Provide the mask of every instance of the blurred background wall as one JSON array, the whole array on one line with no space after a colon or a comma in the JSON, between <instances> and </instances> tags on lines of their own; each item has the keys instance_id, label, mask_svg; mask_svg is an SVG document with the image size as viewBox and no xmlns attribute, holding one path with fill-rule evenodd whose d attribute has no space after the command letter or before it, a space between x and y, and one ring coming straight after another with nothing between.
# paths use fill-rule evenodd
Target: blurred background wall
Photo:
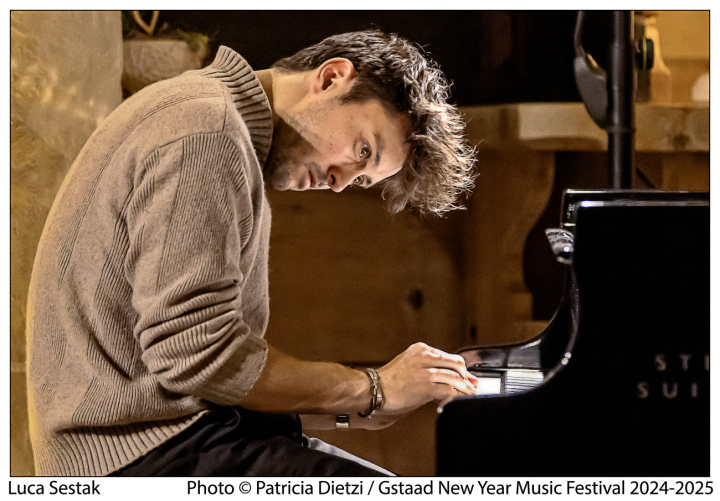
<instances>
[{"instance_id":1,"label":"blurred background wall","mask_svg":"<svg viewBox=\"0 0 720 501\"><path fill-rule=\"evenodd\" d=\"M467 238L468 211L455 213L442 220L421 221L410 214L386 215L376 190L349 190L341 196L325 193L269 193L273 210L270 272L272 316L267 336L272 344L300 358L370 365L382 364L413 342L422 340L450 352L472 343L482 344L485 333L468 331L464 294L467 258L476 242ZM11 475L32 475L32 455L28 440L25 389L25 302L34 253L46 215L64 174L93 129L122 101L123 25L121 12L11 12ZM375 27L400 34L420 44L438 61L453 84L451 100L462 107L535 102L578 102L572 72L574 11L300 11L161 11L157 31L170 33L176 28L210 36L208 63L220 44L236 49L256 69L266 68L276 60L334 33ZM318 435L403 475L434 474L434 407L426 406L399 424L381 432L326 433ZM663 57L672 74L671 103L690 103L692 84L709 68L709 12L667 11L656 16ZM544 228L557 223L557 202L553 198L531 234L524 252L525 281L533 296L533 317L547 320L560 297L551 263L548 244L535 239ZM576 169L577 157L558 155L555 192L566 185L605 187L603 153L582 157L583 170ZM607 13L594 12L588 22L585 47L602 63L607 32Z\"/></svg>"},{"instance_id":2,"label":"blurred background wall","mask_svg":"<svg viewBox=\"0 0 720 501\"><path fill-rule=\"evenodd\" d=\"M27 429L25 387L25 310L29 280L35 251L46 216L64 176L85 142L98 125L121 101L122 44L120 12L33 12L13 11L11 15L11 136L11 225L11 291L10 295L11 327L11 475L28 475L33 473L33 464Z\"/></svg>"},{"instance_id":3,"label":"blurred background wall","mask_svg":"<svg viewBox=\"0 0 720 501\"><path fill-rule=\"evenodd\" d=\"M575 11L342 11L163 11L159 21L184 30L205 33L210 37L211 58L218 45L227 45L242 54L254 68L266 68L279 59L335 33L374 28L398 34L421 45L437 61L453 84L452 99L460 106L523 102L579 101L572 70ZM709 11L649 11L655 14L664 61L672 71L676 85L673 91L673 102L690 102L689 90L696 77L709 69ZM609 11L588 11L582 44L602 66L606 62L611 23Z\"/></svg>"}]
</instances>

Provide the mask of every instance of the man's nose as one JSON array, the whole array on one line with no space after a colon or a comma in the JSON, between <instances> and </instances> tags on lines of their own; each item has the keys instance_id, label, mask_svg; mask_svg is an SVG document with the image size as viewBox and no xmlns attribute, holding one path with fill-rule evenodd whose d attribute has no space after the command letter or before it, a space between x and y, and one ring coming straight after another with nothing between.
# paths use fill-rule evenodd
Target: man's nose
<instances>
[{"instance_id":1,"label":"man's nose","mask_svg":"<svg viewBox=\"0 0 720 501\"><path fill-rule=\"evenodd\" d=\"M328 169L327 176L327 183L332 190L336 192L340 192L345 189L348 185L352 184L353 180L359 175L353 168L342 168L333 166Z\"/></svg>"}]
</instances>

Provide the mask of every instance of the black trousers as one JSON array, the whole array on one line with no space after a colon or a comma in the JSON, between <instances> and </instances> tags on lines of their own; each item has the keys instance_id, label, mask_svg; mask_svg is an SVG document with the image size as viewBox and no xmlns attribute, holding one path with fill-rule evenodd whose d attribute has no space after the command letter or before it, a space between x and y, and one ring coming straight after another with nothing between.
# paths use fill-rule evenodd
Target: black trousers
<instances>
[{"instance_id":1,"label":"black trousers","mask_svg":"<svg viewBox=\"0 0 720 501\"><path fill-rule=\"evenodd\" d=\"M388 471L314 438L303 436L299 417L294 414L277 414L257 412L235 407L219 407L211 410L185 430L129 465L111 474L110 476L258 476L271 477L294 476L343 476L347 477L393 475Z\"/></svg>"}]
</instances>

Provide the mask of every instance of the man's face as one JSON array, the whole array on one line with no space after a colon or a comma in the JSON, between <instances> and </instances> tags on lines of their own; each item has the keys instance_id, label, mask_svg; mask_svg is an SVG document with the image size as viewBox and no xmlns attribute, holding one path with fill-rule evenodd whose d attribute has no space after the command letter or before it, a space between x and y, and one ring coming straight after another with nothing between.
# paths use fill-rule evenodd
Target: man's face
<instances>
[{"instance_id":1,"label":"man's face","mask_svg":"<svg viewBox=\"0 0 720 501\"><path fill-rule=\"evenodd\" d=\"M331 189L338 192L350 185L369 187L399 172L407 156L409 147L406 143L410 128L410 119L405 115L391 112L376 100L359 103L341 104L339 96L322 95L301 107L284 114L275 126L271 150L265 168L265 181L272 189L302 191L312 189Z\"/></svg>"}]
</instances>

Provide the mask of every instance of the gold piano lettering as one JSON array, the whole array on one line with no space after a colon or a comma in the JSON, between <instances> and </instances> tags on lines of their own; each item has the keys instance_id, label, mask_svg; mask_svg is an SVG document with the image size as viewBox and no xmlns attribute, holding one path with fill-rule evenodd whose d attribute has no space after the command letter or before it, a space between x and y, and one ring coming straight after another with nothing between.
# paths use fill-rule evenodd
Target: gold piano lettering
<instances>
[{"instance_id":1,"label":"gold piano lettering","mask_svg":"<svg viewBox=\"0 0 720 501\"><path fill-rule=\"evenodd\" d=\"M657 382L653 383L646 381L639 381L636 386L636 397L639 399L646 399L652 396L660 396L666 400L670 400L688 398L695 399L699 398L700 387L697 381L688 382L678 381L664 381L660 383Z\"/></svg>"},{"instance_id":2,"label":"gold piano lettering","mask_svg":"<svg viewBox=\"0 0 720 501\"><path fill-rule=\"evenodd\" d=\"M689 362L692 356L689 354L680 354L679 356L681 360L683 370L685 371L689 370Z\"/></svg>"},{"instance_id":3,"label":"gold piano lettering","mask_svg":"<svg viewBox=\"0 0 720 501\"><path fill-rule=\"evenodd\" d=\"M676 381L672 385L672 389L671 393L668 389L668 385L669 386L667 382L663 382L662 384L662 388L663 396L668 399L673 399L677 397L678 389L678 385Z\"/></svg>"},{"instance_id":4,"label":"gold piano lettering","mask_svg":"<svg viewBox=\"0 0 720 501\"><path fill-rule=\"evenodd\" d=\"M661 354L657 354L655 357L656 369L658 371L664 371L667 369L666 358L665 360L665 355Z\"/></svg>"}]
</instances>

